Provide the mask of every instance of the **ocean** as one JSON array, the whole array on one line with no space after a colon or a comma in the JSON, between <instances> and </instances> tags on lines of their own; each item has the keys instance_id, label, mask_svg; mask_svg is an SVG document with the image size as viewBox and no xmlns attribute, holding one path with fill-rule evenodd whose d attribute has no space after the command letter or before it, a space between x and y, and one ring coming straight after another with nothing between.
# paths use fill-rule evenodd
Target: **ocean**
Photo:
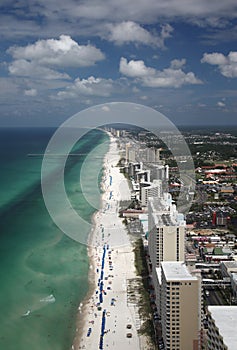
<instances>
[{"instance_id":1,"label":"ocean","mask_svg":"<svg viewBox=\"0 0 237 350\"><path fill-rule=\"evenodd\" d=\"M1 164L0 181L1 186L0 207L0 323L0 350L67 350L71 347L75 333L77 310L78 306L85 296L88 290L88 281L89 263L87 255L87 247L73 240L63 233L54 223L46 210L41 191L40 183L42 156L49 140L55 130L51 128L1 128L0 133L0 160ZM109 147L109 139L106 133L99 130L93 130L80 139L72 151L81 155L77 157L68 157L65 173L65 186L67 194L73 207L86 221L90 220L95 210L100 204L100 191L91 191L90 196L93 205L89 204L82 194L85 188L91 189L92 183L98 187L101 180L103 165L103 158ZM83 191L80 185L80 174L85 156L91 152L95 152L95 157L90 160L93 164L87 164L87 174L83 180ZM82 226L77 229L84 235L86 228ZM57 166L57 156L53 163L54 170Z\"/></svg>"}]
</instances>

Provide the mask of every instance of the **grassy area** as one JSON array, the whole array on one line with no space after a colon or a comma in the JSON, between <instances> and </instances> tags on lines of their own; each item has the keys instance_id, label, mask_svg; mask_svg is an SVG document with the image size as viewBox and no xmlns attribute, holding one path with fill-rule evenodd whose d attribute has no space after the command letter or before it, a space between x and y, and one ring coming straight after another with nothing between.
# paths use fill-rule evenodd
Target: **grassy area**
<instances>
[{"instance_id":1,"label":"grassy area","mask_svg":"<svg viewBox=\"0 0 237 350\"><path fill-rule=\"evenodd\" d=\"M143 244L142 239L140 239L135 242L134 252L135 254L135 265L137 272L137 274L141 276L142 277L148 277L149 274L146 262L145 252ZM148 285L143 286L147 289Z\"/></svg>"},{"instance_id":2,"label":"grassy area","mask_svg":"<svg viewBox=\"0 0 237 350\"><path fill-rule=\"evenodd\" d=\"M140 333L145 335L149 338L154 350L157 348L155 340L155 332L153 323L152 318L153 318L152 314L152 310L150 304L150 298L148 290L149 288L149 275L143 243L141 238L134 243L135 264L137 275L141 277L141 283L137 286L137 290L139 290L140 297L138 305L139 305L139 313L143 321L144 321L140 329Z\"/></svg>"}]
</instances>

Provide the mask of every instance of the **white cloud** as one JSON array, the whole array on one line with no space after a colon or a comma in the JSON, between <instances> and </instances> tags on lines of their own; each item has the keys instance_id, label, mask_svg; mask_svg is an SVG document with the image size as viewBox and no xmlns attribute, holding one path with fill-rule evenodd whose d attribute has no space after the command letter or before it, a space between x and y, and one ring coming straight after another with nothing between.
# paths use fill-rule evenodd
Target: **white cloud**
<instances>
[{"instance_id":1,"label":"white cloud","mask_svg":"<svg viewBox=\"0 0 237 350\"><path fill-rule=\"evenodd\" d=\"M67 86L66 89L57 93L57 98L60 99L75 98L79 96L97 96L106 97L110 96L111 93L113 88L113 80L109 79L96 78L92 76L87 79L82 79L82 80L79 78L75 79L74 83L70 85Z\"/></svg>"},{"instance_id":2,"label":"white cloud","mask_svg":"<svg viewBox=\"0 0 237 350\"><path fill-rule=\"evenodd\" d=\"M106 112L110 112L110 107L106 105L104 105L104 107L103 105L101 109Z\"/></svg>"},{"instance_id":3,"label":"white cloud","mask_svg":"<svg viewBox=\"0 0 237 350\"><path fill-rule=\"evenodd\" d=\"M161 38L162 42L166 39L171 37L171 33L173 32L173 27L171 25L167 24L163 25L160 27L162 28L161 33Z\"/></svg>"},{"instance_id":4,"label":"white cloud","mask_svg":"<svg viewBox=\"0 0 237 350\"><path fill-rule=\"evenodd\" d=\"M182 60L177 59L173 59L175 60L172 60L170 66L172 67L170 68L177 69L182 68L186 63L186 59L180 59Z\"/></svg>"},{"instance_id":5,"label":"white cloud","mask_svg":"<svg viewBox=\"0 0 237 350\"><path fill-rule=\"evenodd\" d=\"M155 73L156 72L154 68L152 68L146 67L144 61L140 60L134 61L136 60L131 60L128 62L126 58L122 57L120 60L120 65L119 69L122 74L129 77L136 78L140 78L148 76L153 76Z\"/></svg>"},{"instance_id":6,"label":"white cloud","mask_svg":"<svg viewBox=\"0 0 237 350\"><path fill-rule=\"evenodd\" d=\"M32 44L25 46L13 46L9 48L7 52L13 57L13 61L9 63L8 68L9 72L11 75L37 78L41 80L70 79L70 77L67 73L59 71L68 67L79 67L92 66L97 62L105 58L104 54L94 46L90 44L84 45L80 45L69 36L65 35L61 35L59 39L55 39L39 40Z\"/></svg>"},{"instance_id":7,"label":"white cloud","mask_svg":"<svg viewBox=\"0 0 237 350\"><path fill-rule=\"evenodd\" d=\"M120 72L124 75L139 80L143 86L151 87L155 88L160 87L172 87L177 88L183 85L188 84L198 84L202 83L199 79L195 77L194 73L192 72L185 73L181 68L185 63L185 59L179 60L173 60L171 63L171 67L160 71L145 65L144 61L140 60L136 61L132 60L128 62L127 59L122 57L120 61Z\"/></svg>"},{"instance_id":8,"label":"white cloud","mask_svg":"<svg viewBox=\"0 0 237 350\"><path fill-rule=\"evenodd\" d=\"M212 65L223 65L227 63L227 60L225 56L221 53L215 53L217 52L209 54L208 53L204 53L203 57L201 61L203 63L208 63Z\"/></svg>"},{"instance_id":9,"label":"white cloud","mask_svg":"<svg viewBox=\"0 0 237 350\"><path fill-rule=\"evenodd\" d=\"M237 77L237 52L231 52L226 56L221 53L214 52L214 53L207 54L209 53L204 53L203 57L201 60L202 63L207 63L213 65L217 65L222 75L229 78L233 78Z\"/></svg>"},{"instance_id":10,"label":"white cloud","mask_svg":"<svg viewBox=\"0 0 237 350\"><path fill-rule=\"evenodd\" d=\"M218 107L223 107L221 108L225 107L225 103L221 101L218 101L217 104Z\"/></svg>"},{"instance_id":11,"label":"white cloud","mask_svg":"<svg viewBox=\"0 0 237 350\"><path fill-rule=\"evenodd\" d=\"M120 45L126 43L131 43L149 45L157 47L163 48L165 39L171 37L171 33L173 29L169 24L163 25L161 31L160 35L155 34L151 34L148 30L145 29L140 25L132 21L125 21L118 23L114 24L110 23L106 27L108 30L108 34L104 36L110 41L114 42L116 44Z\"/></svg>"},{"instance_id":12,"label":"white cloud","mask_svg":"<svg viewBox=\"0 0 237 350\"><path fill-rule=\"evenodd\" d=\"M125 0L112 0L108 1L102 0L88 0L84 1L66 0L38 0L30 1L22 0L17 2L14 0L2 0L1 4L5 10L0 11L0 27L1 35L5 37L27 37L31 36L51 37L52 35L59 35L64 32L71 35L92 36L100 36L104 38L106 31L102 30L106 23L119 23L131 21L141 25L162 23L172 21L183 21L207 27L224 27L228 25L229 19L236 18L237 13L235 0L227 0L223 1L215 0L210 1L204 0L158 0L137 0L136 3ZM42 18L41 22L37 19Z\"/></svg>"},{"instance_id":13,"label":"white cloud","mask_svg":"<svg viewBox=\"0 0 237 350\"><path fill-rule=\"evenodd\" d=\"M145 86L152 87L171 87L178 88L184 85L189 84L195 85L196 84L200 84L201 82L200 80L196 78L193 72L184 73L180 68L176 70L171 68L164 69L164 70L157 73L155 77L146 77L143 82Z\"/></svg>"},{"instance_id":14,"label":"white cloud","mask_svg":"<svg viewBox=\"0 0 237 350\"><path fill-rule=\"evenodd\" d=\"M32 96L30 97L36 96L38 92L37 91L37 90L33 88L31 89L25 90L24 93L26 96Z\"/></svg>"},{"instance_id":15,"label":"white cloud","mask_svg":"<svg viewBox=\"0 0 237 350\"><path fill-rule=\"evenodd\" d=\"M41 66L36 63L38 62L30 62L24 59L14 60L11 64L10 62L8 69L10 74L15 76L34 77L34 78L50 80L53 79L70 79L69 75L65 73L61 73L47 67Z\"/></svg>"},{"instance_id":16,"label":"white cloud","mask_svg":"<svg viewBox=\"0 0 237 350\"><path fill-rule=\"evenodd\" d=\"M12 55L15 60L24 59L24 60L37 62L37 64L49 66L65 67L79 67L90 66L94 65L98 61L102 60L105 58L103 53L98 49L94 46L89 44L85 45L80 45L69 36L67 35L61 35L59 39L38 40L34 44L30 44L24 47L18 46L13 46L8 49L8 53Z\"/></svg>"},{"instance_id":17,"label":"white cloud","mask_svg":"<svg viewBox=\"0 0 237 350\"><path fill-rule=\"evenodd\" d=\"M159 18L170 18L181 17L184 19L190 20L190 16L205 18L208 16L212 18L217 18L232 17L236 16L236 4L235 0L227 0L223 1L215 0L210 1L202 0L174 0L170 1L164 0L137 0L136 3L130 1L124 0L119 1L115 0L106 1L102 0L95 0L79 1L76 5L73 0L69 0L66 2L63 0L57 0L57 4L58 16L72 19L77 18L91 20L107 20L112 18L117 21L126 20L139 21L149 23L156 21ZM55 18L55 1L49 0L46 2L43 0L36 0L30 7L35 14L39 13L40 8L37 4L41 4L42 9L41 11L49 16L49 18Z\"/></svg>"}]
</instances>

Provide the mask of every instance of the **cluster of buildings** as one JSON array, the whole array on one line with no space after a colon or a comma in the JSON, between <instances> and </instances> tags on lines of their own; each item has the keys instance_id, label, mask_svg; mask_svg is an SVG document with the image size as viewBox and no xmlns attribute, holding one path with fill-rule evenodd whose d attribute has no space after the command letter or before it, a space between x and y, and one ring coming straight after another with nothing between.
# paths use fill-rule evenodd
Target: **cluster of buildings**
<instances>
[{"instance_id":1,"label":"cluster of buildings","mask_svg":"<svg viewBox=\"0 0 237 350\"><path fill-rule=\"evenodd\" d=\"M140 209L142 213L140 217L143 224L149 255L151 272L155 290L155 300L158 318L162 329L162 340L159 344L159 349L174 350L198 350L205 349L209 350L236 349L237 337L234 331L235 323L237 319L237 306L208 306L205 314L203 303L203 284L201 271L197 266L186 259L186 222L183 214L178 212L171 195L168 191L169 167L161 162L159 155L159 151L152 148L142 148L134 142L119 139L120 147L125 149L123 170L130 178L133 186L132 199L140 202ZM139 210L134 210L134 217L138 217Z\"/></svg>"},{"instance_id":2,"label":"cluster of buildings","mask_svg":"<svg viewBox=\"0 0 237 350\"><path fill-rule=\"evenodd\" d=\"M201 349L202 339L202 321L203 317L202 296L202 283L200 271L185 263L185 231L186 224L183 215L177 211L176 206L172 203L172 199L170 193L164 193L161 198L150 197L148 200L148 249L150 257L152 276L155 289L157 312L161 319L162 333L164 348L168 350L181 350L185 349L196 350Z\"/></svg>"},{"instance_id":3,"label":"cluster of buildings","mask_svg":"<svg viewBox=\"0 0 237 350\"><path fill-rule=\"evenodd\" d=\"M198 183L203 185L206 191L210 195L212 193L213 199L222 201L225 200L237 200L236 193L236 187L237 175L236 168L237 166L235 162L230 165L216 163L212 166L203 166L196 168L196 172L199 178Z\"/></svg>"},{"instance_id":4,"label":"cluster of buildings","mask_svg":"<svg viewBox=\"0 0 237 350\"><path fill-rule=\"evenodd\" d=\"M202 175L202 183L207 184L214 185L229 182L234 182L237 178L237 174L235 170L237 164L233 163L230 165L216 163L212 166L203 166L196 168L196 172ZM223 186L223 190L221 191L222 193L233 194L233 190L232 186L228 187L224 190L225 186Z\"/></svg>"}]
</instances>

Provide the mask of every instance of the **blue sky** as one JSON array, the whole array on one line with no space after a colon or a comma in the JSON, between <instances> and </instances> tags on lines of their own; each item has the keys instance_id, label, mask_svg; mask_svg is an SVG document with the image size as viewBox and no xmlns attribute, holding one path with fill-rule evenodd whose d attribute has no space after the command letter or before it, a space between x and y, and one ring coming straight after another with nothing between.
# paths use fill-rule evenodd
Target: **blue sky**
<instances>
[{"instance_id":1,"label":"blue sky","mask_svg":"<svg viewBox=\"0 0 237 350\"><path fill-rule=\"evenodd\" d=\"M1 48L0 59L0 100L1 106L0 125L57 125L79 111L94 105L116 101L139 103L156 109L165 115L176 125L236 125L237 100L237 0L213 1L199 0L125 0L46 0L1 0L0 11Z\"/></svg>"}]
</instances>

